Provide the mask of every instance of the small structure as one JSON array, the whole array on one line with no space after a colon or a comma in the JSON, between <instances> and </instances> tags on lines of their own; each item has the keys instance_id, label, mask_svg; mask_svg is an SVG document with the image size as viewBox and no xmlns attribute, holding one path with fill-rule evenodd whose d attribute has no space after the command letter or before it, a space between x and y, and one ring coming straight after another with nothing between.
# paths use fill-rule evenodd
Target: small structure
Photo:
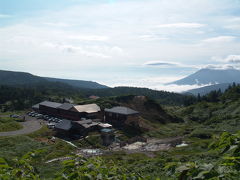
<instances>
[{"instance_id":1,"label":"small structure","mask_svg":"<svg viewBox=\"0 0 240 180\"><path fill-rule=\"evenodd\" d=\"M73 128L72 121L64 119L63 121L62 119L60 123L59 121L59 123L55 125L55 130L56 130L58 135L61 136L69 136L71 134L72 126Z\"/></svg>"},{"instance_id":2,"label":"small structure","mask_svg":"<svg viewBox=\"0 0 240 180\"><path fill-rule=\"evenodd\" d=\"M102 141L104 146L108 146L112 144L115 140L114 130L112 129L102 129L101 131L101 135Z\"/></svg>"},{"instance_id":3,"label":"small structure","mask_svg":"<svg viewBox=\"0 0 240 180\"><path fill-rule=\"evenodd\" d=\"M88 99L94 99L95 100L101 98L98 96L92 95L88 97L90 98Z\"/></svg>"},{"instance_id":4,"label":"small structure","mask_svg":"<svg viewBox=\"0 0 240 180\"><path fill-rule=\"evenodd\" d=\"M90 119L85 120L77 121L73 122L74 126L75 133L76 132L77 132L83 135L87 135L88 133L88 132L97 130L98 128L98 124L99 124L98 122L94 122Z\"/></svg>"},{"instance_id":5,"label":"small structure","mask_svg":"<svg viewBox=\"0 0 240 180\"><path fill-rule=\"evenodd\" d=\"M113 127L119 128L123 128L126 124L126 121L133 121L138 120L139 116L139 112L136 111L127 107L118 106L110 109L105 109L105 114L104 112L105 119L104 121L113 125Z\"/></svg>"},{"instance_id":6,"label":"small structure","mask_svg":"<svg viewBox=\"0 0 240 180\"><path fill-rule=\"evenodd\" d=\"M100 130L103 129L112 129L112 125L107 123L99 123L98 126Z\"/></svg>"}]
</instances>

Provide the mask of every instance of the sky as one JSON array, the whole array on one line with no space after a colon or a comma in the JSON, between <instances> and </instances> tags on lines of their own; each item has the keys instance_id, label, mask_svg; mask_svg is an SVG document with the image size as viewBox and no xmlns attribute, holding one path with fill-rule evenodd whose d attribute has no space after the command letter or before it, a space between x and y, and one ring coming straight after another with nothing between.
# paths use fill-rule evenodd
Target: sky
<instances>
[{"instance_id":1,"label":"sky","mask_svg":"<svg viewBox=\"0 0 240 180\"><path fill-rule=\"evenodd\" d=\"M154 89L178 92L198 87L197 85L191 86L163 85L184 77L202 68L217 68L221 69L232 68L240 69L240 0L121 0L0 0L0 69L7 70L30 72L36 75L63 78L95 81L112 87L117 86L125 86L146 87Z\"/></svg>"}]
</instances>

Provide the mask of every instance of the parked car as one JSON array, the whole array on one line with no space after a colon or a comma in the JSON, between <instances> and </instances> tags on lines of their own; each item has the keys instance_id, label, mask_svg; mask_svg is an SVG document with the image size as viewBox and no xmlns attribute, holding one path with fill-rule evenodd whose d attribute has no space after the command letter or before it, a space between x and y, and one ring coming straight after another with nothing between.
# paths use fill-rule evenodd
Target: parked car
<instances>
[{"instance_id":1,"label":"parked car","mask_svg":"<svg viewBox=\"0 0 240 180\"><path fill-rule=\"evenodd\" d=\"M47 125L49 129L54 129L56 124L54 123L48 123Z\"/></svg>"},{"instance_id":2,"label":"parked car","mask_svg":"<svg viewBox=\"0 0 240 180\"><path fill-rule=\"evenodd\" d=\"M10 116L10 117L15 118L20 118L20 116L18 115L13 114L11 115Z\"/></svg>"}]
</instances>

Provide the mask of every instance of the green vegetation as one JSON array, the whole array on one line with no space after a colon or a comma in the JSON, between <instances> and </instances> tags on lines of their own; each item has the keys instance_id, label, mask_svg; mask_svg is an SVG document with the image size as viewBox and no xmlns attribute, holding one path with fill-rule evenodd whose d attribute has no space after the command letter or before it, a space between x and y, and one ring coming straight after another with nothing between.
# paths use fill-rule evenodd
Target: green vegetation
<instances>
[{"instance_id":1,"label":"green vegetation","mask_svg":"<svg viewBox=\"0 0 240 180\"><path fill-rule=\"evenodd\" d=\"M127 154L124 152L116 152L109 155L105 155L101 157L97 157L87 158L75 156L70 156L72 160L67 160L62 163L54 164L44 164L45 168L41 163L44 158L44 155L49 152L46 148L35 150L20 156L19 160L14 160L10 163L1 157L0 162L0 177L11 178L40 179L38 178L65 179L139 179L137 180L146 179L200 179L239 179L240 175L240 163L239 158L240 154L240 132L232 135L226 132L210 141L194 139L195 143L190 146L171 150L167 152L157 152L151 155L154 156L148 156L141 153ZM51 176L46 176L46 171L48 174L50 169ZM55 147L59 150L59 145ZM46 167L50 168L48 171Z\"/></svg>"},{"instance_id":2,"label":"green vegetation","mask_svg":"<svg viewBox=\"0 0 240 180\"><path fill-rule=\"evenodd\" d=\"M91 95L96 95L102 97L119 96L126 95L145 96L155 100L161 104L168 105L188 105L193 103L197 101L197 100L194 96L184 95L176 93L169 92L163 91L159 91L146 88L125 87L124 87L114 87L116 88L97 89L99 90L94 89L83 91L83 92L87 97Z\"/></svg>"},{"instance_id":3,"label":"green vegetation","mask_svg":"<svg viewBox=\"0 0 240 180\"><path fill-rule=\"evenodd\" d=\"M19 130L19 129L23 128L21 124L18 123L22 120L8 117L0 117L0 132L4 132L11 131Z\"/></svg>"},{"instance_id":4,"label":"green vegetation","mask_svg":"<svg viewBox=\"0 0 240 180\"><path fill-rule=\"evenodd\" d=\"M130 90L120 96L112 94L111 97L103 97L96 100L85 99L84 91L72 95L74 99L77 103L83 104L88 103L98 103L103 109L119 105L126 106L137 110L141 113L141 117L138 123L138 129L127 129L116 132L118 139L125 141L134 136L139 135L148 138L164 138L181 136L188 146L182 147L173 147L165 151L154 152L132 153L124 151L112 152L103 155L99 157L92 157L86 158L76 156L76 148L59 139L53 140L54 132L45 126L38 131L25 136L5 137L0 137L0 179L74 179L144 179L155 180L158 178L163 179L179 179L183 180L198 179L240 179L240 153L240 86L233 85L227 89L224 94L219 91L215 91L205 96L194 99L191 96L184 104L189 106L164 106L159 104L158 98L140 96L140 90L138 94L127 95ZM106 150L107 148L102 147L99 134L95 133L91 133L88 138L72 142L81 148L100 148ZM43 98L50 97L60 100L67 94L59 91L54 92L51 88L45 91L43 87L41 94ZM47 161L62 157L71 157L71 159L63 162L58 161L47 163ZM41 96L23 95L24 87L20 94L27 99L35 97L34 101ZM7 119L1 121L6 124ZM38 93L38 90L32 92ZM8 103L13 100L7 100ZM33 90L29 89L29 93Z\"/></svg>"},{"instance_id":5,"label":"green vegetation","mask_svg":"<svg viewBox=\"0 0 240 180\"><path fill-rule=\"evenodd\" d=\"M79 103L86 102L86 98L87 98L91 95L97 95L103 98L113 96L131 95L142 96L147 96L152 99L155 99L158 103L162 104L173 105L188 105L196 102L196 98L192 96L188 96L179 94L162 91L157 91L145 88L122 87L114 88L105 88L96 90L94 89L84 89L76 87L71 86L60 82L52 82L45 81L41 82L35 83L15 86L8 86L4 85L0 86L0 111L4 112L9 111L24 110L29 108L33 105L45 100L48 100L60 102L64 102L68 99L72 99L75 103ZM103 105L107 107L112 104L105 102ZM88 101L91 102L91 100Z\"/></svg>"}]
</instances>

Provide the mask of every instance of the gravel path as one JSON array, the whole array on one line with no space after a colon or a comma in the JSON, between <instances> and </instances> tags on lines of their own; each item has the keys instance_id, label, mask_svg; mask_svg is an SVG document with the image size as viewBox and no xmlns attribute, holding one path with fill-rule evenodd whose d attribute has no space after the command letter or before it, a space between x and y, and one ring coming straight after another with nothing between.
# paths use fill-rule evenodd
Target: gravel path
<instances>
[{"instance_id":1,"label":"gravel path","mask_svg":"<svg viewBox=\"0 0 240 180\"><path fill-rule=\"evenodd\" d=\"M33 132L39 130L42 126L39 121L34 118L33 118L26 116L26 121L21 123L20 123L23 127L22 129L14 131L2 132L0 132L0 136L10 136L19 135L28 134Z\"/></svg>"}]
</instances>

